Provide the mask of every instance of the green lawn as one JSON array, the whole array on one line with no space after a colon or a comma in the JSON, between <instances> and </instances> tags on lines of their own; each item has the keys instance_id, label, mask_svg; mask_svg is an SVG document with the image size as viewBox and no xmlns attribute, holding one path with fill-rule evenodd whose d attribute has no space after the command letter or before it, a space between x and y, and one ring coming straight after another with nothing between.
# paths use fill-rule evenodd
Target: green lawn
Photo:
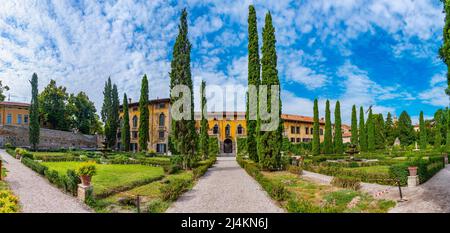
<instances>
[{"instance_id":1,"label":"green lawn","mask_svg":"<svg viewBox=\"0 0 450 233\"><path fill-rule=\"evenodd\" d=\"M383 166L379 165L381 166L372 166L362 167L348 168L344 168L344 170L352 170L363 171L369 173L389 173L389 166Z\"/></svg>"},{"instance_id":2,"label":"green lawn","mask_svg":"<svg viewBox=\"0 0 450 233\"><path fill-rule=\"evenodd\" d=\"M33 152L31 153L35 156L60 156L71 155L71 153L67 152Z\"/></svg>"},{"instance_id":3,"label":"green lawn","mask_svg":"<svg viewBox=\"0 0 450 233\"><path fill-rule=\"evenodd\" d=\"M97 164L97 173L92 179L92 183L94 187L94 193L100 193L104 191L109 189L131 184L139 180L155 178L164 175L163 167L156 167L141 165L133 165L111 164ZM46 165L50 169L55 170L61 174L66 174L67 169L76 169L80 163L78 162L45 162L41 164Z\"/></svg>"}]
</instances>

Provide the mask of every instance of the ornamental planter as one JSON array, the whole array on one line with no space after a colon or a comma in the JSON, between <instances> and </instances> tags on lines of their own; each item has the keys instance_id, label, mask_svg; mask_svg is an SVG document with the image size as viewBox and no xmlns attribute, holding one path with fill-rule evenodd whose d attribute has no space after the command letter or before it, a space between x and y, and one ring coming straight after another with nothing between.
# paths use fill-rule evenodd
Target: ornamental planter
<instances>
[{"instance_id":1,"label":"ornamental planter","mask_svg":"<svg viewBox=\"0 0 450 233\"><path fill-rule=\"evenodd\" d=\"M80 178L82 182L82 185L86 186L90 186L91 182L91 176L85 175L81 175Z\"/></svg>"},{"instance_id":2,"label":"ornamental planter","mask_svg":"<svg viewBox=\"0 0 450 233\"><path fill-rule=\"evenodd\" d=\"M409 167L408 168L410 177L411 176L416 176L417 174L417 167L413 166Z\"/></svg>"}]
</instances>

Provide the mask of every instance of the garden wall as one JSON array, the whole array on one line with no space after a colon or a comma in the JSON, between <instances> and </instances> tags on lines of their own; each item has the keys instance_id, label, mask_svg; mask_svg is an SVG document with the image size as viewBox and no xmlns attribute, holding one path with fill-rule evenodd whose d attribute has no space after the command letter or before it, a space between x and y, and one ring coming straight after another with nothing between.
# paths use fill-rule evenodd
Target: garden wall
<instances>
[{"instance_id":1,"label":"garden wall","mask_svg":"<svg viewBox=\"0 0 450 233\"><path fill-rule=\"evenodd\" d=\"M99 140L97 135L86 135L79 133L47 129L41 127L40 134L40 138L39 149L58 149L65 148L92 149L96 149L98 144ZM10 143L12 146L19 147L29 147L29 131L28 127L22 127L16 126L4 125L0 127L0 147L3 147L6 143Z\"/></svg>"}]
</instances>

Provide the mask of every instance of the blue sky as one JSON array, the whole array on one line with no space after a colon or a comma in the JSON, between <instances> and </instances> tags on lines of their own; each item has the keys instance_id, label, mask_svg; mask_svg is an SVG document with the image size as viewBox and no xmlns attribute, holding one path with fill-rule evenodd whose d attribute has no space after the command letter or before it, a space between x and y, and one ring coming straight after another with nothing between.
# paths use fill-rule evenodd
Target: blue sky
<instances>
[{"instance_id":1,"label":"blue sky","mask_svg":"<svg viewBox=\"0 0 450 233\"><path fill-rule=\"evenodd\" d=\"M33 72L38 72L41 90L53 78L57 84L67 86L70 92L85 91L96 104L97 108L101 107L103 85L108 76L117 84L121 95L126 92L134 101L138 100L141 76L145 73L150 77L150 98L168 98L168 89L171 52L176 35L180 11L185 6L188 10L190 40L192 44L192 69L195 86L204 78L212 90L225 90L231 93L225 101L210 99L209 109L221 110L224 101L228 110L244 110L244 102L239 97L232 99L233 92L244 93L247 77L247 23L248 5L254 1L215 1L191 0L179 1L67 1L22 1L2 0L0 7L0 79L11 88L11 101L30 101L30 86L27 81ZM447 106L448 100L444 93L446 68L436 55L442 41L442 29L444 17L440 0L383 0L297 1L255 2L257 12L259 33L261 34L266 12L271 11L276 29L279 77L282 85L283 113L312 115L312 102L315 97L319 98L321 115L323 115L325 99L330 99L332 107L336 100L340 100L344 122L349 123L351 106L355 104L366 108L373 104L375 112L400 114L402 110L407 110L415 122L421 109L429 117L439 108Z\"/></svg>"}]
</instances>

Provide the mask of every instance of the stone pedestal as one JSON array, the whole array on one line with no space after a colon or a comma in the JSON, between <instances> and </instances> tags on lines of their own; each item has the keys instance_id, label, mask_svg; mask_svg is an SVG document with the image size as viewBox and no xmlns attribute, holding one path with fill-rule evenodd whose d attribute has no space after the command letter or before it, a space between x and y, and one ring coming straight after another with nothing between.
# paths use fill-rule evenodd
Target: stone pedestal
<instances>
[{"instance_id":1,"label":"stone pedestal","mask_svg":"<svg viewBox=\"0 0 450 233\"><path fill-rule=\"evenodd\" d=\"M408 176L408 180L407 181L408 187L415 187L419 185L419 178L416 174L416 176Z\"/></svg>"},{"instance_id":2,"label":"stone pedestal","mask_svg":"<svg viewBox=\"0 0 450 233\"><path fill-rule=\"evenodd\" d=\"M82 184L78 184L78 190L77 195L78 199L84 203L88 197L89 195L93 193L93 187L92 185L88 186L86 186Z\"/></svg>"}]
</instances>

